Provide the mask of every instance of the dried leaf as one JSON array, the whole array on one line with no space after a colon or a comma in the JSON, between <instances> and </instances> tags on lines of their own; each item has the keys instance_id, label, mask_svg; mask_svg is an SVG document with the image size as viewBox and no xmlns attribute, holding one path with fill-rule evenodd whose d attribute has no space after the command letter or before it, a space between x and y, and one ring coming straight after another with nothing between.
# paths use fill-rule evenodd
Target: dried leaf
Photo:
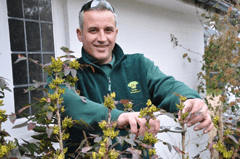
<instances>
[{"instance_id":1,"label":"dried leaf","mask_svg":"<svg viewBox=\"0 0 240 159\"><path fill-rule=\"evenodd\" d=\"M197 154L197 155L192 158L194 159L199 159L200 158L200 154Z\"/></svg>"},{"instance_id":2,"label":"dried leaf","mask_svg":"<svg viewBox=\"0 0 240 159\"><path fill-rule=\"evenodd\" d=\"M31 105L27 105L29 106L26 106L22 108L17 112L20 113L26 109L30 107L31 107Z\"/></svg>"},{"instance_id":3,"label":"dried leaf","mask_svg":"<svg viewBox=\"0 0 240 159\"><path fill-rule=\"evenodd\" d=\"M27 125L28 131L34 129L36 127L36 123L28 123L28 127Z\"/></svg>"},{"instance_id":4,"label":"dried leaf","mask_svg":"<svg viewBox=\"0 0 240 159\"><path fill-rule=\"evenodd\" d=\"M9 116L10 121L14 124L16 120L16 114L15 113L11 113Z\"/></svg>"},{"instance_id":5,"label":"dried leaf","mask_svg":"<svg viewBox=\"0 0 240 159\"><path fill-rule=\"evenodd\" d=\"M4 131L1 131L0 129L0 136L6 136L4 137L10 136L8 132Z\"/></svg>"},{"instance_id":6,"label":"dried leaf","mask_svg":"<svg viewBox=\"0 0 240 159\"><path fill-rule=\"evenodd\" d=\"M18 59L14 62L15 64L23 60L27 60L27 58L20 54L18 54Z\"/></svg>"},{"instance_id":7,"label":"dried leaf","mask_svg":"<svg viewBox=\"0 0 240 159\"><path fill-rule=\"evenodd\" d=\"M183 58L186 58L188 55L186 52L183 56Z\"/></svg>"},{"instance_id":8,"label":"dried leaf","mask_svg":"<svg viewBox=\"0 0 240 159\"><path fill-rule=\"evenodd\" d=\"M103 138L98 136L94 139L94 143L99 143L102 139Z\"/></svg>"},{"instance_id":9,"label":"dried leaf","mask_svg":"<svg viewBox=\"0 0 240 159\"><path fill-rule=\"evenodd\" d=\"M69 74L71 69L67 68L65 69L64 70L64 75L67 76Z\"/></svg>"},{"instance_id":10,"label":"dried leaf","mask_svg":"<svg viewBox=\"0 0 240 159\"><path fill-rule=\"evenodd\" d=\"M185 152L181 151L178 147L174 146L172 146L178 154L179 153L185 154Z\"/></svg>"},{"instance_id":11,"label":"dried leaf","mask_svg":"<svg viewBox=\"0 0 240 159\"><path fill-rule=\"evenodd\" d=\"M237 144L238 144L238 142L236 138L232 135L227 135L228 139L229 138Z\"/></svg>"},{"instance_id":12,"label":"dried leaf","mask_svg":"<svg viewBox=\"0 0 240 159\"><path fill-rule=\"evenodd\" d=\"M214 144L216 143L214 142L210 143L208 146L208 150L211 150L212 149Z\"/></svg>"},{"instance_id":13,"label":"dried leaf","mask_svg":"<svg viewBox=\"0 0 240 159\"><path fill-rule=\"evenodd\" d=\"M71 73L71 75L75 78L77 74L77 70L74 69L70 69Z\"/></svg>"},{"instance_id":14,"label":"dried leaf","mask_svg":"<svg viewBox=\"0 0 240 159\"><path fill-rule=\"evenodd\" d=\"M81 96L80 95L80 99L85 103L87 103L86 98L87 97Z\"/></svg>"},{"instance_id":15,"label":"dried leaf","mask_svg":"<svg viewBox=\"0 0 240 159\"><path fill-rule=\"evenodd\" d=\"M129 148L125 151L127 151L131 153L132 153L132 159L140 159L140 157L141 151L136 149L130 148Z\"/></svg>"},{"instance_id":16,"label":"dried leaf","mask_svg":"<svg viewBox=\"0 0 240 159\"><path fill-rule=\"evenodd\" d=\"M172 151L172 145L166 142L163 142L164 145L167 145L170 152Z\"/></svg>"},{"instance_id":17,"label":"dried leaf","mask_svg":"<svg viewBox=\"0 0 240 159\"><path fill-rule=\"evenodd\" d=\"M48 110L47 115L48 120L51 120L53 115L53 112L49 111Z\"/></svg>"},{"instance_id":18,"label":"dried leaf","mask_svg":"<svg viewBox=\"0 0 240 159\"><path fill-rule=\"evenodd\" d=\"M0 78L0 87L3 91L4 90L6 83L4 79Z\"/></svg>"},{"instance_id":19,"label":"dried leaf","mask_svg":"<svg viewBox=\"0 0 240 159\"><path fill-rule=\"evenodd\" d=\"M82 150L83 153L87 153L92 147L88 146L90 147L83 147Z\"/></svg>"},{"instance_id":20,"label":"dried leaf","mask_svg":"<svg viewBox=\"0 0 240 159\"><path fill-rule=\"evenodd\" d=\"M53 132L53 128L51 127L48 128L47 126L46 131L46 132L49 138L50 138Z\"/></svg>"}]
</instances>

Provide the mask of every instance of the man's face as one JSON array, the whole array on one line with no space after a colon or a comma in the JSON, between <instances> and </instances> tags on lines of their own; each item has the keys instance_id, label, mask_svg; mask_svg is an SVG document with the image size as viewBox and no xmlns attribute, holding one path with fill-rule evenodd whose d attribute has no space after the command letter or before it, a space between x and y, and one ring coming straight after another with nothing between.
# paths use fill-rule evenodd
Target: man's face
<instances>
[{"instance_id":1,"label":"man's face","mask_svg":"<svg viewBox=\"0 0 240 159\"><path fill-rule=\"evenodd\" d=\"M86 11L84 14L83 21L83 30L77 29L77 34L79 41L83 43L83 47L86 52L91 56L97 60L100 64L104 64L109 63L112 59L112 51L115 45L118 30L115 25L115 18L112 12L107 10L94 10L90 11Z\"/></svg>"}]
</instances>

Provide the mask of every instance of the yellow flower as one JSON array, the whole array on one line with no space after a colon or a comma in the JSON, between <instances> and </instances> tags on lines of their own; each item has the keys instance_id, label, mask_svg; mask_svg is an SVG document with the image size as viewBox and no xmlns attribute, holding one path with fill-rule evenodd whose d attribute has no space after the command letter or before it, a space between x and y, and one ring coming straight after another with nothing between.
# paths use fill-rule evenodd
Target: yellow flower
<instances>
[{"instance_id":1,"label":"yellow flower","mask_svg":"<svg viewBox=\"0 0 240 159\"><path fill-rule=\"evenodd\" d=\"M114 109L116 107L115 104L113 97L111 97L108 93L107 96L104 96L104 101L103 105L108 108L110 109Z\"/></svg>"},{"instance_id":2,"label":"yellow flower","mask_svg":"<svg viewBox=\"0 0 240 159\"><path fill-rule=\"evenodd\" d=\"M110 96L113 98L117 97L116 96L116 93L114 91L113 94L112 92Z\"/></svg>"},{"instance_id":3,"label":"yellow flower","mask_svg":"<svg viewBox=\"0 0 240 159\"><path fill-rule=\"evenodd\" d=\"M69 62L69 66L72 68L78 69L80 66L79 62L75 60L73 60Z\"/></svg>"},{"instance_id":4,"label":"yellow flower","mask_svg":"<svg viewBox=\"0 0 240 159\"><path fill-rule=\"evenodd\" d=\"M58 126L54 126L53 130L53 134L58 134L59 130L59 127Z\"/></svg>"},{"instance_id":5,"label":"yellow flower","mask_svg":"<svg viewBox=\"0 0 240 159\"><path fill-rule=\"evenodd\" d=\"M102 129L105 129L107 125L107 122L104 120L99 123L99 127Z\"/></svg>"},{"instance_id":6,"label":"yellow flower","mask_svg":"<svg viewBox=\"0 0 240 159\"><path fill-rule=\"evenodd\" d=\"M64 133L63 136L63 140L68 139L70 135L69 133Z\"/></svg>"},{"instance_id":7,"label":"yellow flower","mask_svg":"<svg viewBox=\"0 0 240 159\"><path fill-rule=\"evenodd\" d=\"M97 154L95 153L97 152L92 152L92 158L95 159L96 159Z\"/></svg>"},{"instance_id":8,"label":"yellow flower","mask_svg":"<svg viewBox=\"0 0 240 159\"><path fill-rule=\"evenodd\" d=\"M60 72L62 70L63 60L62 62L60 58L57 59L57 60L53 57L51 57L52 63L50 66L50 69L51 67L54 71L55 72Z\"/></svg>"},{"instance_id":9,"label":"yellow flower","mask_svg":"<svg viewBox=\"0 0 240 159\"><path fill-rule=\"evenodd\" d=\"M148 106L152 105L152 103L150 99L149 98L146 104Z\"/></svg>"},{"instance_id":10,"label":"yellow flower","mask_svg":"<svg viewBox=\"0 0 240 159\"><path fill-rule=\"evenodd\" d=\"M65 117L63 121L62 122L62 128L64 129L68 127L71 128L73 124L72 118Z\"/></svg>"},{"instance_id":11,"label":"yellow flower","mask_svg":"<svg viewBox=\"0 0 240 159\"><path fill-rule=\"evenodd\" d=\"M113 149L109 151L108 155L110 159L117 159L119 155L119 152L114 149Z\"/></svg>"}]
</instances>

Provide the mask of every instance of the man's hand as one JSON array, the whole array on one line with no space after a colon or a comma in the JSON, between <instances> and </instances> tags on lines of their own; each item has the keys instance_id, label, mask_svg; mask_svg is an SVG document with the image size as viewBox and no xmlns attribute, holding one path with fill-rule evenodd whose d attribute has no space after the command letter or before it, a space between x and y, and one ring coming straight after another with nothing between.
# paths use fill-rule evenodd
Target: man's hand
<instances>
[{"instance_id":1,"label":"man's hand","mask_svg":"<svg viewBox=\"0 0 240 159\"><path fill-rule=\"evenodd\" d=\"M154 120L150 119L149 124L151 127L151 129L149 129L145 126L146 122L146 119L144 118L139 118L139 112L128 112L126 113L122 113L118 118L118 128L123 128L128 125L130 125L131 133L138 135L139 135L143 136L145 133L145 131L147 131L155 136L158 132L160 128L160 121L157 119ZM140 127L138 130L137 125L141 126Z\"/></svg>"},{"instance_id":2,"label":"man's hand","mask_svg":"<svg viewBox=\"0 0 240 159\"><path fill-rule=\"evenodd\" d=\"M185 118L184 123L187 123L188 128L189 127L199 122L201 123L193 128L195 131L199 130L204 129L204 133L207 133L212 130L213 126L213 124L210 116L208 113L208 108L204 101L200 99L187 99L184 103L185 106L181 113L184 113L189 112L189 115ZM180 113L179 111L179 116L178 120L181 120Z\"/></svg>"}]
</instances>

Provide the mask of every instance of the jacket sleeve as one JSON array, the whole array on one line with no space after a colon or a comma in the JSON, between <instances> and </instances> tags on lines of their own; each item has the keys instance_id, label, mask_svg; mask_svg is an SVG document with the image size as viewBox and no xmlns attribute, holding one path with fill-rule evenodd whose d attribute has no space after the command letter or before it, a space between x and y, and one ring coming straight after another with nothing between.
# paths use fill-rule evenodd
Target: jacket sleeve
<instances>
[{"instance_id":1,"label":"jacket sleeve","mask_svg":"<svg viewBox=\"0 0 240 159\"><path fill-rule=\"evenodd\" d=\"M154 62L146 58L145 59L145 63L147 72L147 76L148 86L152 100L153 104L170 112L177 112L178 110L175 103L179 103L179 97L173 94L173 92L179 94L188 98L200 98L199 94L195 90L191 89L186 85L182 82L175 80L174 77L165 75L158 67L154 65Z\"/></svg>"},{"instance_id":2,"label":"jacket sleeve","mask_svg":"<svg viewBox=\"0 0 240 159\"><path fill-rule=\"evenodd\" d=\"M88 124L89 126L83 125L74 126L76 127L83 130L87 130L91 131L92 130L96 131L100 130L100 129L97 123L108 118L108 108L107 108L102 104L97 103L87 99L85 99L85 102L81 99L79 95L64 85L60 87L65 89L65 93L60 97L63 97L63 105L65 109L65 111L62 115L62 117L72 117L73 120L82 120ZM117 109L113 109L111 112L111 119L112 121L116 121L118 117L123 111ZM48 77L48 83L51 82L51 77Z\"/></svg>"}]
</instances>

